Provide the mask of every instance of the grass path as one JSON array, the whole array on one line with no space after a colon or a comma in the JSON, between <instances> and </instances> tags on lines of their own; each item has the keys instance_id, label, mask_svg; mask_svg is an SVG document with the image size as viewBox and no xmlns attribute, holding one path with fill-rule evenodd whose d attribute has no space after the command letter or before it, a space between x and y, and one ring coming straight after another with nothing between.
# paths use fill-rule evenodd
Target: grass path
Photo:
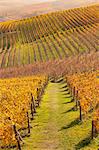
<instances>
[{"instance_id":1,"label":"grass path","mask_svg":"<svg viewBox=\"0 0 99 150\"><path fill-rule=\"evenodd\" d=\"M90 121L91 120L87 120L82 123L81 124L78 120L79 115L79 111L74 111L73 108L75 104L72 102L71 104L71 97L68 93L68 91L65 83L49 83L49 84L46 89L40 105L40 108L37 109L37 114L36 112L35 118L31 123L32 128L31 131L31 136L24 139L25 144L23 145L22 150L79 150L77 149L86 150L98 150L98 140L96 139L91 142L89 137L90 137L91 126Z\"/></svg>"}]
</instances>

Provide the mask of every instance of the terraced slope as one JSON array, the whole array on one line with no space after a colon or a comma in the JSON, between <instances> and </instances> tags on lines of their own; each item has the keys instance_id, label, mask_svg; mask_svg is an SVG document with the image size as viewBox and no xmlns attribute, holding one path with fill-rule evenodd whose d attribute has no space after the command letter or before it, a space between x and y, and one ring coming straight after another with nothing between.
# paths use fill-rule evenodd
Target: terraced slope
<instances>
[{"instance_id":1,"label":"terraced slope","mask_svg":"<svg viewBox=\"0 0 99 150\"><path fill-rule=\"evenodd\" d=\"M82 8L78 8L62 11L47 14L25 19L15 21L11 21L3 23L0 23L0 68L15 66L18 66L27 64L31 64L38 61L46 61L60 58L59 59L87 51L98 51L98 38L99 32L98 15L97 11L98 9L98 5L87 7Z\"/></svg>"}]
</instances>

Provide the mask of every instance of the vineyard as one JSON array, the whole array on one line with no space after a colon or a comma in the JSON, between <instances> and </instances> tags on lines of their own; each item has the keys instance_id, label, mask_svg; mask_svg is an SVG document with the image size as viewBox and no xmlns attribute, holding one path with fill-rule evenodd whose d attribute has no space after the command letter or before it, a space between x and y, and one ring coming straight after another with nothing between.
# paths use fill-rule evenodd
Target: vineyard
<instances>
[{"instance_id":1,"label":"vineyard","mask_svg":"<svg viewBox=\"0 0 99 150\"><path fill-rule=\"evenodd\" d=\"M8 80L9 79L1 80L0 81L0 136L1 142L0 140L1 147L4 146L10 146L16 143L16 139L18 142L17 135L16 130L28 129L26 130L24 134L26 134L30 133L29 114L30 112L31 116L31 119L33 119L33 116L36 111L36 107L37 105L38 107L40 98L44 91L43 92L45 85L46 87L47 79L47 78L43 76L38 76L34 77L28 77L20 79L21 78L15 78Z\"/></svg>"},{"instance_id":2,"label":"vineyard","mask_svg":"<svg viewBox=\"0 0 99 150\"><path fill-rule=\"evenodd\" d=\"M14 20L0 23L0 150L11 150L15 149L20 150L77 150L79 149L84 150L99 150L99 44L99 33L98 4L96 5L54 12L20 20Z\"/></svg>"},{"instance_id":3,"label":"vineyard","mask_svg":"<svg viewBox=\"0 0 99 150\"><path fill-rule=\"evenodd\" d=\"M37 76L25 77L6 79L1 79L0 82L0 148L3 149L13 148L17 146L18 149L21 150L21 145L23 150L24 150L24 146L22 146L24 144L24 140L23 140L26 136L28 139L30 135L31 137L31 120L35 123L34 119L37 108L40 104L41 98L44 93L44 90L48 82L48 78L46 76L42 76ZM77 123L82 122L82 126L87 120L90 120L90 124L88 123L91 127L90 130L89 134L91 139L93 139L98 136L99 130L99 98L98 100L99 92L99 81L98 77L99 75L99 71L95 71L93 72L79 73L71 75L66 75L68 76L64 77L65 85L63 88L66 88L66 92L65 90L63 90L67 96L70 95L70 102L68 103L72 104L73 102L73 108L72 108L74 112L77 112ZM59 79L56 84L59 84L59 88L63 83L63 79ZM53 82L53 77L49 80ZM35 139L35 134L32 140ZM46 113L46 111L44 111L44 116ZM57 86L54 86L54 91L56 87ZM65 99L64 98L66 104L66 97ZM33 128L35 131L35 126ZM62 112L62 107L61 110ZM68 125L67 128L68 130Z\"/></svg>"},{"instance_id":4,"label":"vineyard","mask_svg":"<svg viewBox=\"0 0 99 150\"><path fill-rule=\"evenodd\" d=\"M95 131L99 133L99 114L98 116L99 112L99 97L98 99L99 93L99 81L98 77L99 75L99 71L95 72L89 73L88 72L80 74L70 76L66 77L68 78L66 79L71 92L71 95L73 95L73 99L75 102L76 103L75 108L77 110L79 106L80 110L80 120L82 121L83 118L84 117L88 118L89 114L92 119L92 123L94 127L93 127ZM95 133L92 133L92 137L93 139L93 134ZM82 118L82 111L83 112L83 116Z\"/></svg>"},{"instance_id":5,"label":"vineyard","mask_svg":"<svg viewBox=\"0 0 99 150\"><path fill-rule=\"evenodd\" d=\"M96 6L91 6L82 8L78 8L51 13L30 18L14 21L10 21L2 23L0 23L0 67L2 68L7 67L18 66L28 64L33 64L34 62L43 61L47 61L49 60L67 58L68 56L75 55L80 54L78 53L88 52L92 50L94 51L98 51L98 36L99 32L98 17L98 5L94 5Z\"/></svg>"}]
</instances>

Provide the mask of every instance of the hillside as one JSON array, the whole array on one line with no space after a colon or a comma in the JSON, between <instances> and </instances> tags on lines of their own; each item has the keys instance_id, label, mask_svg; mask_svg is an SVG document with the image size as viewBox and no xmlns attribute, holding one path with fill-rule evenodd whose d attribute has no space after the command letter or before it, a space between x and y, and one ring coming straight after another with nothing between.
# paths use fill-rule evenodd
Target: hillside
<instances>
[{"instance_id":1,"label":"hillside","mask_svg":"<svg viewBox=\"0 0 99 150\"><path fill-rule=\"evenodd\" d=\"M62 11L58 11L56 12L25 19L20 20L16 21L10 21L2 23L0 23L0 67L2 68L7 67L18 66L27 64L31 64L35 62L42 61L46 61L56 59L61 59L69 56L76 55L80 53L92 51L98 51L98 33L99 29L98 20L98 5L96 5L92 6L72 9Z\"/></svg>"}]
</instances>

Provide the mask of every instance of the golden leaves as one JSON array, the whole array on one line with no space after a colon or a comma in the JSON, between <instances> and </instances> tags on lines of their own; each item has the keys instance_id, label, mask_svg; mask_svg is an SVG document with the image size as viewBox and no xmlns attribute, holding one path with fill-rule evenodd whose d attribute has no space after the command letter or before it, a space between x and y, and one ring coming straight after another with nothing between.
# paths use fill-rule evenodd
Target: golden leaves
<instances>
[{"instance_id":1,"label":"golden leaves","mask_svg":"<svg viewBox=\"0 0 99 150\"><path fill-rule=\"evenodd\" d=\"M16 125L17 129L23 128L27 127L27 112L30 108L31 98L31 92L36 100L37 96L37 88L41 90L41 89L44 84L46 80L46 77L44 76L32 76L32 77L14 78L10 79L6 79L0 80L0 138L2 142L3 145L8 145L16 141L15 140L15 139L12 126L15 125Z\"/></svg>"},{"instance_id":2,"label":"golden leaves","mask_svg":"<svg viewBox=\"0 0 99 150\"><path fill-rule=\"evenodd\" d=\"M74 86L76 91L78 90L78 99L80 100L80 104L84 114L86 115L87 114L91 111L89 110L93 110L93 114L92 112L91 115L92 118L95 122L96 129L99 131L99 78L97 78L99 75L99 71L94 71L96 72L88 72L76 74L72 75L67 77L67 81L71 84L69 85L73 88Z\"/></svg>"}]
</instances>

